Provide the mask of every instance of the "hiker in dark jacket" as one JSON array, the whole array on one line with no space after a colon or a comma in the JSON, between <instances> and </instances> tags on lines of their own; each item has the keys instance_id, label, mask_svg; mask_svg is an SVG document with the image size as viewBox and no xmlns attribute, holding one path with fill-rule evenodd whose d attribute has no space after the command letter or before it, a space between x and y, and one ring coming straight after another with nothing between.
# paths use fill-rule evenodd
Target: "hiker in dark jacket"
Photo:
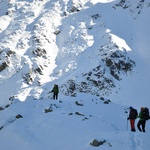
<instances>
[{"instance_id":1,"label":"hiker in dark jacket","mask_svg":"<svg viewBox=\"0 0 150 150\"><path fill-rule=\"evenodd\" d=\"M53 99L55 100L56 99L57 100L58 99L58 95L59 91L58 85L54 84L54 86L52 90L50 91L53 92Z\"/></svg>"},{"instance_id":2,"label":"hiker in dark jacket","mask_svg":"<svg viewBox=\"0 0 150 150\"><path fill-rule=\"evenodd\" d=\"M127 119L130 120L131 131L133 132L137 131L135 129L135 119L137 118L138 114L137 110L130 106L129 109L130 109L129 116Z\"/></svg>"},{"instance_id":3,"label":"hiker in dark jacket","mask_svg":"<svg viewBox=\"0 0 150 150\"><path fill-rule=\"evenodd\" d=\"M138 118L140 118L138 122L137 127L141 133L143 131L144 133L145 131L146 119L145 120L143 114L144 108L145 107L141 107L141 108ZM140 125L141 127L142 125L142 130L141 129Z\"/></svg>"}]
</instances>

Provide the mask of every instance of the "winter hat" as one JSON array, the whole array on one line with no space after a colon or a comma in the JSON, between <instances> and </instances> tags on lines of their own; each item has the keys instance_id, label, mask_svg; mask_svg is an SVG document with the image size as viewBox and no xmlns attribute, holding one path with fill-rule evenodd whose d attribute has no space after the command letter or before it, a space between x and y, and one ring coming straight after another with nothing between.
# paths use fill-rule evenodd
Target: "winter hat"
<instances>
[{"instance_id":1,"label":"winter hat","mask_svg":"<svg viewBox=\"0 0 150 150\"><path fill-rule=\"evenodd\" d=\"M130 105L129 109L133 109L132 105L131 107Z\"/></svg>"}]
</instances>

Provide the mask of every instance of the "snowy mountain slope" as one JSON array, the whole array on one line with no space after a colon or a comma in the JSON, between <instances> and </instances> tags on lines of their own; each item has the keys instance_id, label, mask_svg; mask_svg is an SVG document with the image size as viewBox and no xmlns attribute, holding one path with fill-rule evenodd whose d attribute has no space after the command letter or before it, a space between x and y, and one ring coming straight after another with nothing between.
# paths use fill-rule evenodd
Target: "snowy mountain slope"
<instances>
[{"instance_id":1,"label":"snowy mountain slope","mask_svg":"<svg viewBox=\"0 0 150 150\"><path fill-rule=\"evenodd\" d=\"M146 131L147 133L144 134L139 132L133 133L130 132L130 127L126 119L127 115L126 111L127 111L126 107L110 102L106 100L101 100L96 97L98 96L92 96L85 94L79 94L79 97L66 97L61 95L58 101L54 101L49 99L33 100L33 98L28 98L28 100L22 103L18 100L14 100L12 105L11 105L0 112L1 121L0 126L0 143L2 149L14 149L18 148L24 150L31 149L33 150L50 149L54 150L59 149L67 150L71 149L76 150L76 149L83 150L91 150L97 148L89 144L95 139L106 142L98 147L107 150L109 149L114 150L119 150L120 148L129 150L132 149L137 149L148 150L150 145L148 141L149 137L150 127L150 122L147 122ZM51 111L46 113L44 111L50 109ZM15 118L21 114L21 118Z\"/></svg>"},{"instance_id":2,"label":"snowy mountain slope","mask_svg":"<svg viewBox=\"0 0 150 150\"><path fill-rule=\"evenodd\" d=\"M122 3L126 3L119 6L119 9L124 6L125 12L128 10L134 19L134 21L129 20L132 18L128 17L123 21L121 27L124 29L119 31L123 32L122 37L126 39L126 41L132 50L132 54L131 52L129 57L136 61L136 66L134 69L134 74L133 76L129 76L126 78L124 78L124 80L121 85L121 90L119 95L114 97L116 99L117 97L118 101L122 101L124 104L133 105L131 104L139 105L139 107L144 104L145 106L148 105L149 107L149 100L148 102L149 97L148 95L149 91L149 87L148 80L150 72L146 69L148 69L150 64L149 59L150 52L149 49L149 39L147 38L150 34L148 29L149 23L148 13L150 9L149 10L149 6L150 2L148 1L122 1ZM130 4L134 2L134 5ZM112 25L112 22L110 22L110 25ZM123 24L128 24L126 25L128 26L124 25ZM116 29L113 31L116 32ZM114 30L113 26L112 27ZM130 31L128 32L125 31Z\"/></svg>"},{"instance_id":3,"label":"snowy mountain slope","mask_svg":"<svg viewBox=\"0 0 150 150\"><path fill-rule=\"evenodd\" d=\"M149 150L149 142L150 122L147 121L145 134L139 132L133 133L130 132L130 126L126 119L128 110L127 108L131 105L140 110L141 105L150 107L149 100L149 77L150 73L149 68L150 63L149 58L149 28L150 22L149 18L150 4L149 0L136 0L131 1L127 0L82 0L78 1L68 0L61 0L57 1L51 0L14 0L6 1L2 0L0 3L0 90L1 97L0 104L0 144L2 149L15 149L34 150L48 149L81 150L96 149L90 144L95 139L102 141L103 145L98 148L117 150L121 149L130 150ZM52 89L54 82L60 86L59 101L51 101L52 95L47 93ZM22 118L17 118L20 114ZM46 113L45 111L51 111Z\"/></svg>"},{"instance_id":4,"label":"snowy mountain slope","mask_svg":"<svg viewBox=\"0 0 150 150\"><path fill-rule=\"evenodd\" d=\"M56 2L50 1L11 1L9 2L3 2L0 4L8 7L8 9L5 16L4 11L0 11L2 15L1 19L6 21L5 26L1 24L1 30L3 29L1 36L1 84L4 85L3 81L14 76L22 75L22 79L20 77L17 89L28 91L26 95L33 89L28 86L28 84L36 86L48 83L47 85L49 89L49 82L56 82L60 83L61 91L68 95L69 94L75 94L80 91L84 91L90 93L103 96L107 95L111 97L111 93L117 93L118 99L115 94L114 100L120 101L120 95L118 95L118 90L123 85L117 86L123 83L124 75L126 75L137 66L139 72L138 62L134 60L143 59L139 54L141 51L141 47L137 48L138 46L134 43L141 43L142 40L137 36L137 32L132 29L136 28L141 31L144 35L140 37L145 37L145 24L141 23L147 16L149 8L149 2L136 1L134 6L128 1L101 1L97 2L83 1L78 2L66 1L60 1ZM14 95L20 97L18 92L10 92L8 95L3 97L3 103L8 103L8 98ZM144 40L144 54L149 53L148 48L149 44L147 40ZM75 85L74 91L67 92L69 87L73 84ZM137 97L133 94L132 98L137 100ZM130 92L125 96L132 95ZM5 90L3 85L1 91ZM128 21L128 26L124 25ZM118 85L118 80L122 80ZM145 96L145 101L149 97ZM146 92L141 95L146 95L147 89ZM12 91L11 86L9 91ZM92 77L90 74L93 72ZM132 88L135 88L134 84Z\"/></svg>"}]
</instances>

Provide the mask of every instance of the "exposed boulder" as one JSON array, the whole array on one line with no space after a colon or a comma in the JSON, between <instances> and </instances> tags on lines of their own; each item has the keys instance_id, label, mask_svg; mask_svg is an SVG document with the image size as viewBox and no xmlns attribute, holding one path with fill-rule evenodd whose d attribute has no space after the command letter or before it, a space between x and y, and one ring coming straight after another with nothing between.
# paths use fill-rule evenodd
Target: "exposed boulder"
<instances>
[{"instance_id":1,"label":"exposed boulder","mask_svg":"<svg viewBox=\"0 0 150 150\"><path fill-rule=\"evenodd\" d=\"M100 140L95 139L89 144L96 147L97 147L104 144L105 142L106 144L106 140L98 141Z\"/></svg>"}]
</instances>

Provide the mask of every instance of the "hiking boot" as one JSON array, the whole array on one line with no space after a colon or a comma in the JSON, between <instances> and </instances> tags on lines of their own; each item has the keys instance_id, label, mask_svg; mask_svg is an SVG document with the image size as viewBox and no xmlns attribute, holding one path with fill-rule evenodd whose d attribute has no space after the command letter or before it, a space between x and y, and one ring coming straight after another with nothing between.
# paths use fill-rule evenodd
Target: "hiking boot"
<instances>
[{"instance_id":1,"label":"hiking boot","mask_svg":"<svg viewBox=\"0 0 150 150\"><path fill-rule=\"evenodd\" d=\"M131 129L132 132L136 132L136 130L135 129Z\"/></svg>"},{"instance_id":2,"label":"hiking boot","mask_svg":"<svg viewBox=\"0 0 150 150\"><path fill-rule=\"evenodd\" d=\"M139 131L142 132L142 131L139 127Z\"/></svg>"}]
</instances>

